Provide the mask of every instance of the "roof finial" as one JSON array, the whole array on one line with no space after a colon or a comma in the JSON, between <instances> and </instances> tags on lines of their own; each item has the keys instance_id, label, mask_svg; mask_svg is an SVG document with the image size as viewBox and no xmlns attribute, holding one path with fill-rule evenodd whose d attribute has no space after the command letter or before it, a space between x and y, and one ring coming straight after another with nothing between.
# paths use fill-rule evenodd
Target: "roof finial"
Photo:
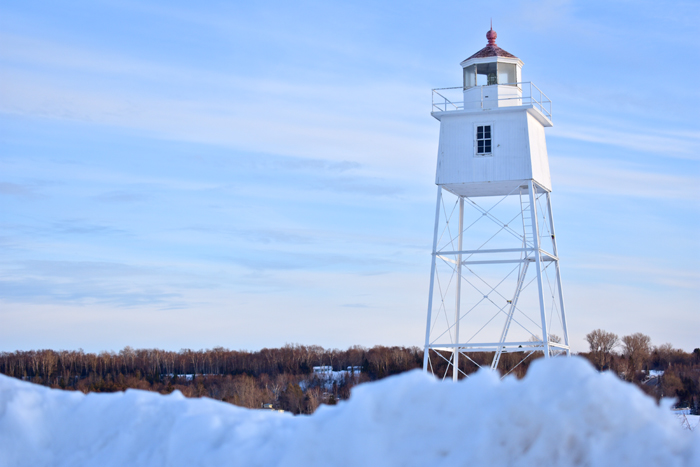
<instances>
[{"instance_id":1,"label":"roof finial","mask_svg":"<svg viewBox=\"0 0 700 467\"><path fill-rule=\"evenodd\" d=\"M497 37L497 33L493 30L492 25L492 18L491 20L491 28L486 34L486 36L488 40L488 46L496 46L496 45L495 41Z\"/></svg>"}]
</instances>

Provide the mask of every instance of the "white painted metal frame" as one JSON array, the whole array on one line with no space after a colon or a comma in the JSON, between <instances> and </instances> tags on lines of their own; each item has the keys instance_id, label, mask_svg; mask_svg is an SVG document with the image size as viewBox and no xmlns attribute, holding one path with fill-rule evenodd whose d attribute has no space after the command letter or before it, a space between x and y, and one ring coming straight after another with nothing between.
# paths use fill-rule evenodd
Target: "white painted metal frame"
<instances>
[{"instance_id":1,"label":"white painted metal frame","mask_svg":"<svg viewBox=\"0 0 700 467\"><path fill-rule=\"evenodd\" d=\"M523 92L522 96L512 97L514 96L495 99L498 101L508 101L515 100L519 101L524 105L531 105L538 109L548 120L552 121L552 102L533 82L502 83L500 86L518 86ZM450 98L444 95L447 91L464 90L463 86L454 87L438 88L432 89L432 112L441 112L464 109L464 101ZM480 107L483 108L484 104L484 86L479 86L481 88Z\"/></svg>"},{"instance_id":2,"label":"white painted metal frame","mask_svg":"<svg viewBox=\"0 0 700 467\"><path fill-rule=\"evenodd\" d=\"M542 352L546 358L562 354L570 355L568 334L550 194L546 188L531 180L526 184L507 195L488 209L481 207L481 199L459 196L449 215L445 202L443 188L438 185L424 351L424 371L436 372L434 362L445 362L447 366L441 377L446 377L451 368L453 380L459 379L459 373L466 375L460 368L460 356L480 367L467 353L488 352L493 354L490 367L497 370L503 353L517 353L523 357L510 371L536 352ZM483 218L492 221L499 229L497 233L504 232L517 239L520 247L496 248L485 248L496 234L474 249L464 249L465 232ZM508 275L494 286L475 272L477 265L515 265ZM514 218L504 223L492 213L493 209L506 199L520 196L520 213ZM473 342L484 327L503 314L505 318L498 341ZM470 321L470 314L475 307L489 302L496 307L495 315L474 333L481 323ZM519 301L524 290L536 280L538 309L524 310ZM463 313L463 283L470 286L479 293L488 290L475 306ZM531 333L530 340L509 340L513 323L529 333L530 328L523 324L538 326L536 331ZM517 270L518 272L512 294L508 300L497 289ZM465 203L476 209L481 216L465 229ZM559 321L563 342L559 342L550 333L550 324L556 315ZM447 284L442 283L437 270L438 262L446 266L451 276ZM450 323L445 300L454 292L454 313ZM458 214L458 231L454 236L449 223L456 210ZM463 275L463 268L485 285L479 288ZM519 217L522 222L522 235L512 227L512 222ZM508 305L499 306L491 297L492 293L500 296ZM445 330L439 335L437 320L443 314L446 322L441 325ZM547 269L554 264L555 277L553 282ZM442 249L438 245L446 233L448 242ZM542 243L543 238L551 242L551 253ZM460 331L465 331L472 336L465 340ZM436 301L440 304L436 314L433 306ZM528 272L534 270L534 276L528 281Z\"/></svg>"}]
</instances>

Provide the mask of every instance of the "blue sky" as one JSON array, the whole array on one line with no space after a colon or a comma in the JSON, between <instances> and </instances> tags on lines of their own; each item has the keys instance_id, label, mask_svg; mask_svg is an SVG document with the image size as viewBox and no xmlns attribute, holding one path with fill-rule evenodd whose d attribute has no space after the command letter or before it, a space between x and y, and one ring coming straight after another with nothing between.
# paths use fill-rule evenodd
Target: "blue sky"
<instances>
[{"instance_id":1,"label":"blue sky","mask_svg":"<svg viewBox=\"0 0 700 467\"><path fill-rule=\"evenodd\" d=\"M553 203L573 350L586 350L585 334L598 327L622 335L644 331L656 345L668 342L687 351L699 346L700 140L698 74L700 8L696 2L609 1L417 2L206 2L4 2L0 7L0 333L0 350L43 348L110 350L132 347L258 349L292 342L337 347L353 345L422 345L427 300L435 191L434 179L439 123L430 116L430 88L460 85L462 60L486 45L485 33L492 17L498 45L524 61L523 79L537 84L552 100L554 127L546 131L553 183Z\"/></svg>"}]
</instances>

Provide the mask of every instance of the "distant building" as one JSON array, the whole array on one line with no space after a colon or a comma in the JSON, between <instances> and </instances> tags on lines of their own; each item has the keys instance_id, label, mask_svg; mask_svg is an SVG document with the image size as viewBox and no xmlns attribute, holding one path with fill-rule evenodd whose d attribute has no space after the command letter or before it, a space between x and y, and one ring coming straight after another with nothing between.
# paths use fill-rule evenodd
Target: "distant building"
<instances>
[{"instance_id":1,"label":"distant building","mask_svg":"<svg viewBox=\"0 0 700 467\"><path fill-rule=\"evenodd\" d=\"M644 379L643 384L652 386L653 385L658 385L660 377L664 375L664 371L660 370L649 370L647 374L647 377Z\"/></svg>"},{"instance_id":2,"label":"distant building","mask_svg":"<svg viewBox=\"0 0 700 467\"><path fill-rule=\"evenodd\" d=\"M329 365L325 365L321 366L313 366L313 372L321 374L338 373L343 373L343 371L334 372L333 367ZM348 366L346 371L350 373L360 373L362 370L362 366Z\"/></svg>"},{"instance_id":3,"label":"distant building","mask_svg":"<svg viewBox=\"0 0 700 467\"><path fill-rule=\"evenodd\" d=\"M260 409L267 410L274 412L284 413L284 410L280 409L276 409L274 408L272 403L263 403Z\"/></svg>"}]
</instances>

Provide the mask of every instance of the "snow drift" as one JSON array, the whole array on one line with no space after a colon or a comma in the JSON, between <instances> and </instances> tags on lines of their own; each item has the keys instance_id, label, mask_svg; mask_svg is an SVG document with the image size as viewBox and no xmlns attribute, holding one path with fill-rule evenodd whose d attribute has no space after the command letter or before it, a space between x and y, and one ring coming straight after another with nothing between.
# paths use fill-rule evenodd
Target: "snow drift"
<instances>
[{"instance_id":1,"label":"snow drift","mask_svg":"<svg viewBox=\"0 0 700 467\"><path fill-rule=\"evenodd\" d=\"M609 374L600 374L580 358L535 361L523 381L508 377L502 381L494 374L485 370L460 383L442 382L416 371L356 387L350 400L333 407L324 406L309 417L240 408L208 399L187 399L177 392L167 396L135 390L112 394L90 394L53 390L0 375L0 466L183 466L214 465L255 466L541 466L700 466L700 431L685 431L666 407L660 407L636 388Z\"/></svg>"}]
</instances>

